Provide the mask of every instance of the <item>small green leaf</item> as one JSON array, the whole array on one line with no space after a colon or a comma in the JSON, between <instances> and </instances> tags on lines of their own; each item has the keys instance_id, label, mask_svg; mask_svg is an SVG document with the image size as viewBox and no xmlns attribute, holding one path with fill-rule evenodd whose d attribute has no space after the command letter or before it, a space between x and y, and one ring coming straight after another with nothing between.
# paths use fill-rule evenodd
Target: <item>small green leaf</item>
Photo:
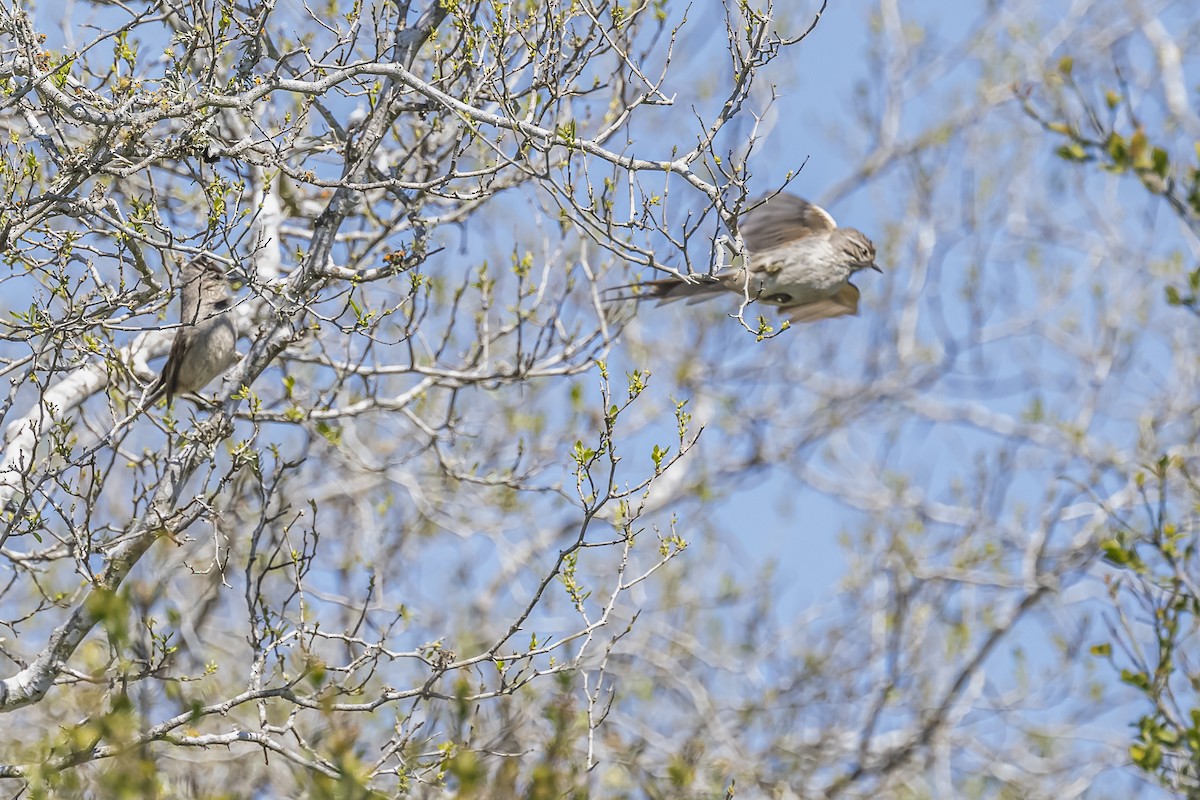
<instances>
[{"instance_id":1,"label":"small green leaf","mask_svg":"<svg viewBox=\"0 0 1200 800\"><path fill-rule=\"evenodd\" d=\"M1148 745L1135 744L1130 747L1130 754L1131 758L1136 765L1147 771L1154 771L1161 765L1162 759L1162 750L1158 745L1153 743Z\"/></svg>"},{"instance_id":2,"label":"small green leaf","mask_svg":"<svg viewBox=\"0 0 1200 800\"><path fill-rule=\"evenodd\" d=\"M1143 690L1148 690L1150 685L1149 676L1143 672L1134 672L1124 668L1119 675L1122 682Z\"/></svg>"},{"instance_id":3,"label":"small green leaf","mask_svg":"<svg viewBox=\"0 0 1200 800\"><path fill-rule=\"evenodd\" d=\"M318 421L316 427L317 432L321 435L332 445L336 447L340 444L342 437L341 429L331 425L323 421Z\"/></svg>"},{"instance_id":4,"label":"small green leaf","mask_svg":"<svg viewBox=\"0 0 1200 800\"><path fill-rule=\"evenodd\" d=\"M1065 160L1077 162L1084 162L1092 160L1082 145L1076 142L1067 145L1063 145L1056 149L1055 153L1061 158Z\"/></svg>"},{"instance_id":5,"label":"small green leaf","mask_svg":"<svg viewBox=\"0 0 1200 800\"><path fill-rule=\"evenodd\" d=\"M1150 167L1152 163L1149 153L1149 143L1147 137L1143 128L1139 127L1134 133L1129 141L1129 153L1134 167L1138 169L1145 169Z\"/></svg>"},{"instance_id":6,"label":"small green leaf","mask_svg":"<svg viewBox=\"0 0 1200 800\"><path fill-rule=\"evenodd\" d=\"M1129 166L1129 156L1128 145L1125 139L1118 134L1114 133L1109 136L1107 144L1107 149L1111 162L1112 167L1117 171L1123 170Z\"/></svg>"},{"instance_id":7,"label":"small green leaf","mask_svg":"<svg viewBox=\"0 0 1200 800\"><path fill-rule=\"evenodd\" d=\"M1152 166L1152 170L1160 177L1165 179L1168 175L1170 166L1169 161L1169 156L1163 148L1158 147L1154 147L1151 154Z\"/></svg>"},{"instance_id":8,"label":"small green leaf","mask_svg":"<svg viewBox=\"0 0 1200 800\"><path fill-rule=\"evenodd\" d=\"M1120 567L1128 565L1134 558L1134 554L1120 542L1114 538L1101 543L1101 548L1104 560L1110 564Z\"/></svg>"}]
</instances>

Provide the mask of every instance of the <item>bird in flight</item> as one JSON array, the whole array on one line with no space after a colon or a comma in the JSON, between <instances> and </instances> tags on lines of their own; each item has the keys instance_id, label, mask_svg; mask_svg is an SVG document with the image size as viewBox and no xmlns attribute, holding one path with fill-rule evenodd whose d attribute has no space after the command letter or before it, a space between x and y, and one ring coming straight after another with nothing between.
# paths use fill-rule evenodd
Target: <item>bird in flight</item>
<instances>
[{"instance_id":1,"label":"bird in flight","mask_svg":"<svg viewBox=\"0 0 1200 800\"><path fill-rule=\"evenodd\" d=\"M684 299L693 304L729 292L778 307L792 322L808 322L858 313L860 290L848 279L858 271L868 268L883 272L875 263L875 246L864 234L854 228L838 227L832 216L822 208L791 194L779 194L753 201L737 225L749 257L745 264L736 264L712 275L693 275L686 278L670 277L637 284L637 300L656 300L660 303Z\"/></svg>"}]
</instances>

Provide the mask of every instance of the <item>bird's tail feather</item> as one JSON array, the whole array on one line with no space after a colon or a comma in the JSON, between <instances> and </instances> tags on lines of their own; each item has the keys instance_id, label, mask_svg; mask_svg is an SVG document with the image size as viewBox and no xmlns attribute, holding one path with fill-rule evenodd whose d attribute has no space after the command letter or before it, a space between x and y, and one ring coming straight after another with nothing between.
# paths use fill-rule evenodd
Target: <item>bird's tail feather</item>
<instances>
[{"instance_id":1,"label":"bird's tail feather","mask_svg":"<svg viewBox=\"0 0 1200 800\"><path fill-rule=\"evenodd\" d=\"M610 300L657 300L659 304L668 303L683 299L691 304L705 300L722 292L723 286L717 277L706 275L692 275L689 280L678 278L665 278L616 287L608 291L621 293Z\"/></svg>"}]
</instances>

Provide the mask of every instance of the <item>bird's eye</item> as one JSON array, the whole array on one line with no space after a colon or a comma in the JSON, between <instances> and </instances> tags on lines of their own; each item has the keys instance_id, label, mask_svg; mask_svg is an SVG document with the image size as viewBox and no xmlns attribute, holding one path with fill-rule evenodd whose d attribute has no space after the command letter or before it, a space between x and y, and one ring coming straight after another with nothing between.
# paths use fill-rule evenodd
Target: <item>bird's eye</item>
<instances>
[{"instance_id":1,"label":"bird's eye","mask_svg":"<svg viewBox=\"0 0 1200 800\"><path fill-rule=\"evenodd\" d=\"M764 298L766 302L774 304L785 304L791 301L792 297L790 294L784 293L775 293Z\"/></svg>"}]
</instances>

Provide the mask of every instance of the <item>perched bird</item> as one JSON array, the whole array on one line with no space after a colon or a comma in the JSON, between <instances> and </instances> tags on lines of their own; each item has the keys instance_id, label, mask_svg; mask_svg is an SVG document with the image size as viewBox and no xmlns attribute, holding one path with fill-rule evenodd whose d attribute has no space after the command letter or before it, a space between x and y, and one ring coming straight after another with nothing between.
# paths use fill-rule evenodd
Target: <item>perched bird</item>
<instances>
[{"instance_id":1,"label":"perched bird","mask_svg":"<svg viewBox=\"0 0 1200 800\"><path fill-rule=\"evenodd\" d=\"M748 255L748 265L735 265L713 275L693 275L689 281L674 277L648 281L637 286L643 291L636 298L668 302L680 299L697 302L729 292L777 307L795 323L857 314L860 292L848 279L857 271L868 268L883 272L874 262L875 245L855 228L839 227L827 211L794 195L780 194L751 202L751 208L737 224Z\"/></svg>"},{"instance_id":2,"label":"perched bird","mask_svg":"<svg viewBox=\"0 0 1200 800\"><path fill-rule=\"evenodd\" d=\"M201 255L181 268L180 323L164 369L154 388L153 399L165 392L168 408L177 395L201 389L226 369L236 357L237 328L228 311L231 305L230 292L224 269L219 263Z\"/></svg>"}]
</instances>

